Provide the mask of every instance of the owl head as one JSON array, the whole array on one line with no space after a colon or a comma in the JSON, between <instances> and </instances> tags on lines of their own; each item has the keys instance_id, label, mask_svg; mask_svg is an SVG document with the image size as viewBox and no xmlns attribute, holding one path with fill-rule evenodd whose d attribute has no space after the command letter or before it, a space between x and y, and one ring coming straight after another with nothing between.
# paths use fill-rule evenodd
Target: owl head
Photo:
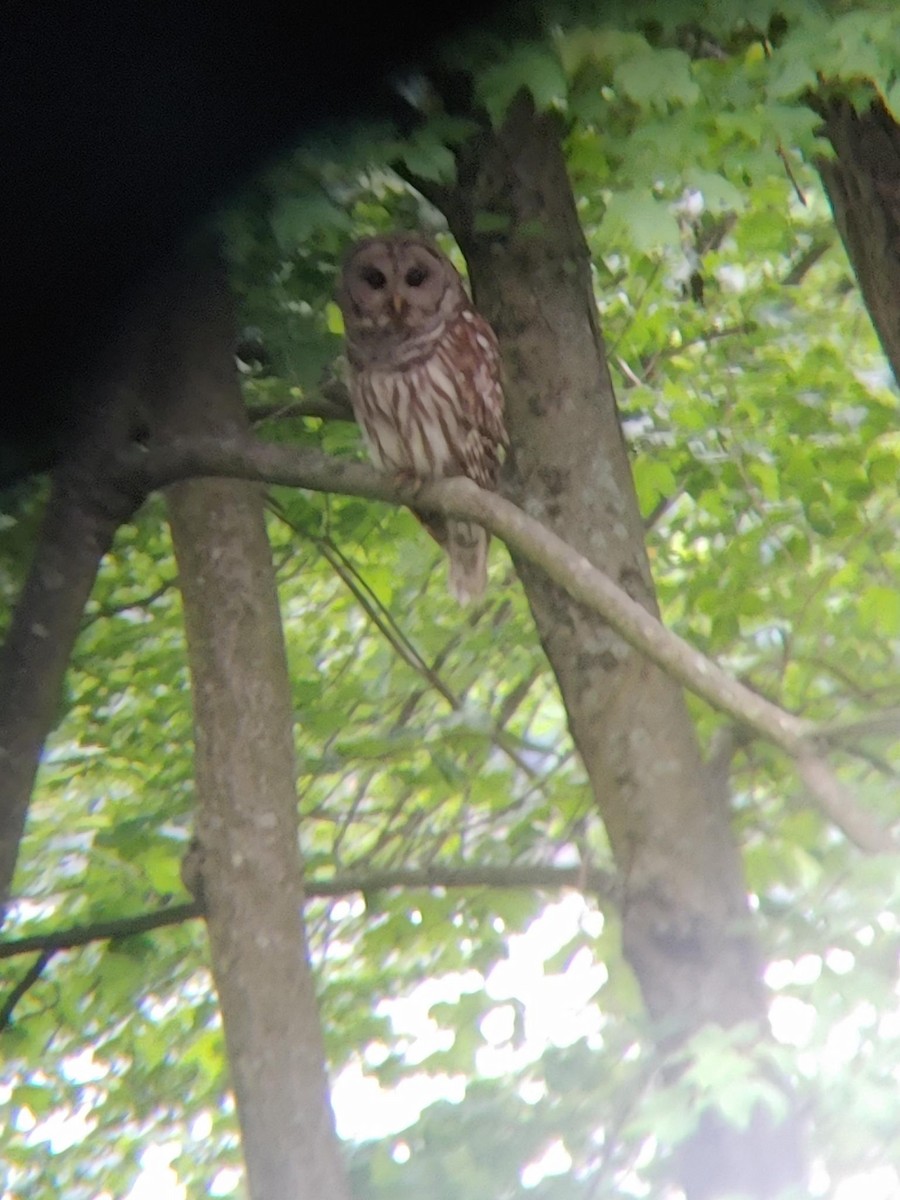
<instances>
[{"instance_id":1,"label":"owl head","mask_svg":"<svg viewBox=\"0 0 900 1200\"><path fill-rule=\"evenodd\" d=\"M444 254L429 239L417 233L399 232L362 240L351 249L344 263L337 299L343 313L348 338L400 340L431 332L440 327L466 303L466 294L459 274Z\"/></svg>"}]
</instances>

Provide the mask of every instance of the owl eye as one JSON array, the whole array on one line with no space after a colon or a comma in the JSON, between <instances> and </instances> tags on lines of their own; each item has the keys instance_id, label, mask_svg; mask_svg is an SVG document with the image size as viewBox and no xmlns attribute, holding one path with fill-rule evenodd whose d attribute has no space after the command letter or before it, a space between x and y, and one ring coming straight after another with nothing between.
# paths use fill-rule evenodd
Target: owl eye
<instances>
[{"instance_id":1,"label":"owl eye","mask_svg":"<svg viewBox=\"0 0 900 1200\"><path fill-rule=\"evenodd\" d=\"M414 266L408 270L405 276L405 281L408 286L414 287L418 287L425 281L428 276L428 271L424 268L420 266Z\"/></svg>"},{"instance_id":2,"label":"owl eye","mask_svg":"<svg viewBox=\"0 0 900 1200\"><path fill-rule=\"evenodd\" d=\"M380 290L385 286L386 280L386 276L382 271L375 267L366 267L361 272L361 278L374 290Z\"/></svg>"}]
</instances>

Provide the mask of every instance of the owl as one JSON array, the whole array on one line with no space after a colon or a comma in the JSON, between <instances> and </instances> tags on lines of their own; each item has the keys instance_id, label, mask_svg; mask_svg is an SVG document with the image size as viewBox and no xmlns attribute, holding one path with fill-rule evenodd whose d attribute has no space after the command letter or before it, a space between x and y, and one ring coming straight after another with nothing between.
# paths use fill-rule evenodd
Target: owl
<instances>
[{"instance_id":1,"label":"owl","mask_svg":"<svg viewBox=\"0 0 900 1200\"><path fill-rule=\"evenodd\" d=\"M420 234L402 232L361 240L350 251L344 263L337 299L344 318L352 406L374 465L406 482L435 480L463 475L491 491L497 486L502 450L507 446L499 349L493 329L472 307L459 273L435 244ZM448 554L450 591L461 604L482 596L486 583L489 534L473 522L429 514L420 520Z\"/></svg>"}]
</instances>

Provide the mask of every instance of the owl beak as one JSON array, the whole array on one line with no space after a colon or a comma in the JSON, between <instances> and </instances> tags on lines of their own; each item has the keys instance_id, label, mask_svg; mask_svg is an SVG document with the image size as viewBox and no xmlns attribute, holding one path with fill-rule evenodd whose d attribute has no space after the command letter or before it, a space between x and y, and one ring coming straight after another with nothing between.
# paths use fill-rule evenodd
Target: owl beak
<instances>
[{"instance_id":1,"label":"owl beak","mask_svg":"<svg viewBox=\"0 0 900 1200\"><path fill-rule=\"evenodd\" d=\"M401 295L395 294L392 298L392 305L396 315L398 318L404 315L406 308L406 302Z\"/></svg>"}]
</instances>

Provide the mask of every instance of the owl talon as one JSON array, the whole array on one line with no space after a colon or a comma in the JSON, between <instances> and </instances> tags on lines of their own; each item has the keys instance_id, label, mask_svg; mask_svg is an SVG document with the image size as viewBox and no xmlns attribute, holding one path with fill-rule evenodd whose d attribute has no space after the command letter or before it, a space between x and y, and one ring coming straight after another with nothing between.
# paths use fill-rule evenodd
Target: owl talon
<instances>
[{"instance_id":1,"label":"owl talon","mask_svg":"<svg viewBox=\"0 0 900 1200\"><path fill-rule=\"evenodd\" d=\"M414 497L421 489L425 481L410 470L406 469L397 470L393 475L393 480L394 484L398 489L411 492Z\"/></svg>"}]
</instances>

